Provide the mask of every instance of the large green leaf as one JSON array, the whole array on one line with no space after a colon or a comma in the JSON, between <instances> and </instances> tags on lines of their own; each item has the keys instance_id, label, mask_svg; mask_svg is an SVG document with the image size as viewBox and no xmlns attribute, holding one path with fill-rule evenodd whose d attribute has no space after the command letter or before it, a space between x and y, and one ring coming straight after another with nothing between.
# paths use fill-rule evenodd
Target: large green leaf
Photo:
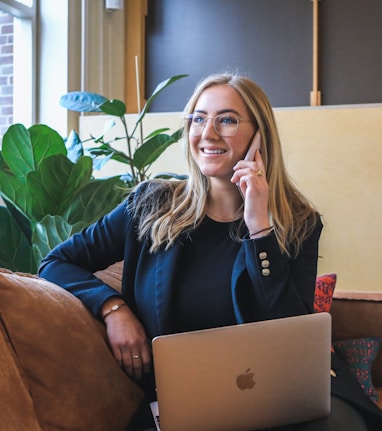
<instances>
[{"instance_id":1,"label":"large green leaf","mask_svg":"<svg viewBox=\"0 0 382 431\"><path fill-rule=\"evenodd\" d=\"M72 201L68 209L68 218L69 223L74 224L82 220L88 226L113 209L123 200L127 193L126 186L124 182L118 177L113 177L107 179L99 180L95 180L89 183L83 188L80 191Z\"/></svg>"},{"instance_id":2,"label":"large green leaf","mask_svg":"<svg viewBox=\"0 0 382 431\"><path fill-rule=\"evenodd\" d=\"M45 125L34 125L28 131L22 124L15 124L10 127L4 136L2 151L3 161L9 169L0 169L0 186L1 194L14 204L17 209L28 217L31 217L33 195L29 191L26 183L28 174L38 168L42 161L54 155L60 155L65 158L66 152L64 141L56 131ZM3 163L1 167L6 167Z\"/></svg>"},{"instance_id":3,"label":"large green leaf","mask_svg":"<svg viewBox=\"0 0 382 431\"><path fill-rule=\"evenodd\" d=\"M35 170L39 165L41 161L50 156L56 154L61 154L66 155L66 148L62 137L57 132L45 125L34 125L28 130L22 124L16 124L9 127L3 138L2 153L4 160L14 175L23 181L28 172Z\"/></svg>"},{"instance_id":4,"label":"large green leaf","mask_svg":"<svg viewBox=\"0 0 382 431\"><path fill-rule=\"evenodd\" d=\"M179 131L172 135L162 134L154 136L146 142L139 146L136 150L134 154L134 165L140 170L147 166L151 165L168 147L178 141Z\"/></svg>"},{"instance_id":5,"label":"large green leaf","mask_svg":"<svg viewBox=\"0 0 382 431\"><path fill-rule=\"evenodd\" d=\"M15 176L20 177L24 177L28 171L35 170L35 164L33 154L33 147L28 130L22 124L14 124L7 130L3 137L2 148L2 153L4 160Z\"/></svg>"},{"instance_id":6,"label":"large green leaf","mask_svg":"<svg viewBox=\"0 0 382 431\"><path fill-rule=\"evenodd\" d=\"M75 92L70 92L64 95L60 99L60 105L67 109L79 112L102 112L99 106L103 103L109 99L97 93L77 91Z\"/></svg>"},{"instance_id":7,"label":"large green leaf","mask_svg":"<svg viewBox=\"0 0 382 431\"><path fill-rule=\"evenodd\" d=\"M184 132L184 128L182 127L179 129L170 136L176 141L176 142L183 138Z\"/></svg>"},{"instance_id":8,"label":"large green leaf","mask_svg":"<svg viewBox=\"0 0 382 431\"><path fill-rule=\"evenodd\" d=\"M6 207L0 207L0 266L15 271L30 273L36 273L37 269L37 264L33 256L32 248L30 244L26 239L22 232L16 223L15 223Z\"/></svg>"},{"instance_id":9,"label":"large green leaf","mask_svg":"<svg viewBox=\"0 0 382 431\"><path fill-rule=\"evenodd\" d=\"M0 153L0 171L2 171L8 174L10 174L12 173L10 169L6 163L1 152Z\"/></svg>"},{"instance_id":10,"label":"large green leaf","mask_svg":"<svg viewBox=\"0 0 382 431\"><path fill-rule=\"evenodd\" d=\"M31 126L29 129L30 136L33 148L33 153L35 161L35 166L38 167L41 162L50 156L59 154L66 155L67 151L64 140L59 134L58 132L48 126L40 124Z\"/></svg>"},{"instance_id":11,"label":"large green leaf","mask_svg":"<svg viewBox=\"0 0 382 431\"><path fill-rule=\"evenodd\" d=\"M41 261L52 249L75 233L80 231L84 227L84 223L79 223L73 226L68 223L65 219L60 216L45 216L35 227L32 234L33 254L38 265L40 265Z\"/></svg>"},{"instance_id":12,"label":"large green leaf","mask_svg":"<svg viewBox=\"0 0 382 431\"><path fill-rule=\"evenodd\" d=\"M119 117L123 117L125 115L126 111L126 107L125 103L117 99L113 99L111 100L107 100L99 106L100 110L106 114Z\"/></svg>"},{"instance_id":13,"label":"large green leaf","mask_svg":"<svg viewBox=\"0 0 382 431\"><path fill-rule=\"evenodd\" d=\"M46 215L61 215L65 216L73 198L78 192L82 188L90 181L92 172L92 158L85 156L81 157L75 165L69 159L64 156L56 155L44 160L36 171L30 173L27 177L27 185L29 192L32 197L32 214L33 218L39 221Z\"/></svg>"},{"instance_id":14,"label":"large green leaf","mask_svg":"<svg viewBox=\"0 0 382 431\"><path fill-rule=\"evenodd\" d=\"M27 215L30 211L30 197L27 190L26 185L26 177L16 177L12 174L7 173L7 171L0 170L0 191L3 198L13 202L14 206L18 208L18 210Z\"/></svg>"},{"instance_id":15,"label":"large green leaf","mask_svg":"<svg viewBox=\"0 0 382 431\"><path fill-rule=\"evenodd\" d=\"M8 210L14 221L18 226L29 243L31 242L32 230L32 222L25 213L19 210L14 204L15 203L10 201L6 198L3 198L4 202Z\"/></svg>"}]
</instances>

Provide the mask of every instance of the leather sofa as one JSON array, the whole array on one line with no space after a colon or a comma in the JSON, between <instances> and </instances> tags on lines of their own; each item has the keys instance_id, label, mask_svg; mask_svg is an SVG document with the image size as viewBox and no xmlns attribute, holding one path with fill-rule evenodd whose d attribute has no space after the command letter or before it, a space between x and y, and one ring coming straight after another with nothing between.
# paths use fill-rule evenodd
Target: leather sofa
<instances>
[{"instance_id":1,"label":"leather sofa","mask_svg":"<svg viewBox=\"0 0 382 431\"><path fill-rule=\"evenodd\" d=\"M28 274L19 274L0 268L0 355L2 359L0 370L0 410L2 414L1 431L52 431L56 430L101 431L124 431L143 396L139 388L123 373L110 353L107 343L104 325L92 317L78 299L56 285ZM366 337L382 337L382 293L336 292L331 307L333 326L333 341ZM95 274L113 287L119 289L121 281L121 263ZM374 385L380 396L380 406L382 397L382 350L372 366L372 377Z\"/></svg>"}]
</instances>

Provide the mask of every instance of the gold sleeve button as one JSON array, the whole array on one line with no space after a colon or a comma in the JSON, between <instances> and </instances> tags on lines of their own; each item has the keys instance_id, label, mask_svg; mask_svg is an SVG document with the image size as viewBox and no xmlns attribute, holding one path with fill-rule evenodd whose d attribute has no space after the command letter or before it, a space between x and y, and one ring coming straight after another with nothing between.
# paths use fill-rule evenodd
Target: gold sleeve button
<instances>
[{"instance_id":1,"label":"gold sleeve button","mask_svg":"<svg viewBox=\"0 0 382 431\"><path fill-rule=\"evenodd\" d=\"M259 258L262 260L266 259L268 255L267 254L265 251L259 253Z\"/></svg>"}]
</instances>

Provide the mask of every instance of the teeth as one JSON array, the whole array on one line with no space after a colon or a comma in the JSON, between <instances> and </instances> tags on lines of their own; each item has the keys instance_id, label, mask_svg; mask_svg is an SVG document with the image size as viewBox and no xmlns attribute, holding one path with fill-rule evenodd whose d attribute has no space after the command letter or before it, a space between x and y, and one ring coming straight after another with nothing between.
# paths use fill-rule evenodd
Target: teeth
<instances>
[{"instance_id":1,"label":"teeth","mask_svg":"<svg viewBox=\"0 0 382 431\"><path fill-rule=\"evenodd\" d=\"M207 154L223 154L224 152L224 150L218 149L214 150L210 150L205 148L202 150Z\"/></svg>"}]
</instances>

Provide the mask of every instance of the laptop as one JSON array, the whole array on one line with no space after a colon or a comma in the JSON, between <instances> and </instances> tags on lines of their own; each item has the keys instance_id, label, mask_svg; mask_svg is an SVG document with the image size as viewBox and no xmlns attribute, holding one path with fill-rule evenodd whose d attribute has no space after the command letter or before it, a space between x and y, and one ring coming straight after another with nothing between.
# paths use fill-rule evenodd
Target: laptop
<instances>
[{"instance_id":1,"label":"laptop","mask_svg":"<svg viewBox=\"0 0 382 431\"><path fill-rule=\"evenodd\" d=\"M156 337L153 341L154 366L158 401L151 406L156 418L157 428L164 431L248 431L296 423L325 417L330 413L331 327L331 316L327 312L306 315Z\"/></svg>"}]
</instances>

